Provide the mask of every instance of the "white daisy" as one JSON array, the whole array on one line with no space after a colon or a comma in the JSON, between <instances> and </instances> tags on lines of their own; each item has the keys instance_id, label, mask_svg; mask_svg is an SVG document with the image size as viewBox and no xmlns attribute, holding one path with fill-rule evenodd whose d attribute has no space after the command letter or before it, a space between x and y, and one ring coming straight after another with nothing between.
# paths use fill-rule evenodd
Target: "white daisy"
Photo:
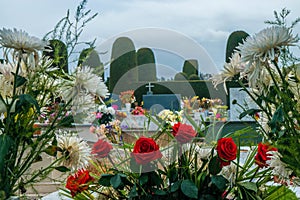
<instances>
[{"instance_id":1,"label":"white daisy","mask_svg":"<svg viewBox=\"0 0 300 200\"><path fill-rule=\"evenodd\" d=\"M250 65L255 62L258 64L261 62L266 62L267 58L273 60L278 56L279 52L283 47L288 46L293 46L300 40L296 34L295 38L292 34L292 30L285 27L277 26L273 26L262 30L253 36L247 37L244 43L239 45L237 48L240 52L241 56L243 62L249 62Z\"/></svg>"},{"instance_id":2,"label":"white daisy","mask_svg":"<svg viewBox=\"0 0 300 200\"><path fill-rule=\"evenodd\" d=\"M60 163L74 171L78 169L85 168L88 164L90 160L91 156L90 151L91 153L91 149L85 141L78 137L73 135L69 135L65 133L60 133L56 135L57 142L57 146L61 149L58 151L57 158L62 159Z\"/></svg>"},{"instance_id":3,"label":"white daisy","mask_svg":"<svg viewBox=\"0 0 300 200\"><path fill-rule=\"evenodd\" d=\"M13 30L4 28L1 30L0 28L0 43L3 47L12 48L16 50L21 50L25 52L34 52L40 50L44 50L44 48L48 43L39 39L39 38L33 36L29 36L25 31L19 30L18 31L15 27Z\"/></svg>"}]
</instances>

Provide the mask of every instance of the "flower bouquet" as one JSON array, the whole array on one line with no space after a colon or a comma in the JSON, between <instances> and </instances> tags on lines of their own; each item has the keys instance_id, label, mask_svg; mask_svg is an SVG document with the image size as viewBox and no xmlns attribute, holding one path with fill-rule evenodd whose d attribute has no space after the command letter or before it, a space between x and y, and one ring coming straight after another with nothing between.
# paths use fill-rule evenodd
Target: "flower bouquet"
<instances>
[{"instance_id":1,"label":"flower bouquet","mask_svg":"<svg viewBox=\"0 0 300 200\"><path fill-rule=\"evenodd\" d=\"M294 21L291 25L287 25L287 17L291 11L284 9L279 13L275 12L276 21L267 21L271 26L264 29L252 36L247 37L243 44L238 45L236 53L232 57L231 62L227 64L225 70L213 79L216 85L227 80L236 80L241 86L243 92L246 92L256 105L256 107L249 107L241 102L234 101L233 103L241 107L244 111L240 114L240 118L247 116L251 116L256 121L264 141L267 141L278 149L280 160L285 163L290 170L283 179L288 179L292 176L300 177L300 171L299 169L300 163L298 159L300 150L299 140L300 130L299 126L300 118L299 112L300 110L300 83L300 74L299 59L292 54L291 49L294 46L298 46L299 39L298 35L293 35L293 28L299 22L299 18Z\"/></svg>"},{"instance_id":2,"label":"flower bouquet","mask_svg":"<svg viewBox=\"0 0 300 200\"><path fill-rule=\"evenodd\" d=\"M22 194L26 193L27 188L48 177L52 170L57 170L64 172L75 169L85 167L85 162L87 158L79 152L89 151L84 142L77 138L73 137L69 134L59 134L58 128L70 123L70 118L68 114L70 110L75 113L82 113L91 105L95 97L100 99L105 97L108 91L102 79L92 73L89 67L78 67L73 74L66 74L60 69L52 66L53 60L48 57L42 55L42 51L46 51L47 42L32 36L21 30L4 28L0 30L0 44L3 49L3 63L0 64L0 111L3 117L0 122L0 199L5 199L16 193ZM42 113L50 105L54 102L53 97L61 97L66 102L56 107L55 113L41 134L35 134L41 129L35 125ZM33 164L42 161L42 155L45 153L52 157L51 163L46 166L41 165L36 169L31 168Z\"/></svg>"},{"instance_id":3,"label":"flower bouquet","mask_svg":"<svg viewBox=\"0 0 300 200\"><path fill-rule=\"evenodd\" d=\"M126 90L128 91L124 91L120 93L119 97L123 105L127 104L125 103L130 103L130 104L135 102L134 90Z\"/></svg>"},{"instance_id":4,"label":"flower bouquet","mask_svg":"<svg viewBox=\"0 0 300 200\"><path fill-rule=\"evenodd\" d=\"M65 193L68 197L76 199L91 199L101 196L107 199L219 199L272 199L282 195L282 199L286 198L297 199L294 193L285 186L291 182L272 185L283 171L285 165L279 160L277 149L267 143L262 143L247 148L240 146L239 135L245 134L241 130L225 137L217 139L214 144L209 145L198 142L197 137L204 133L196 132L198 129L190 125L179 122L174 124L171 130L165 130L164 134L167 134L174 139L166 146L162 147L158 144L160 133L150 136L145 135L137 137L133 144L112 145L100 139L93 152L94 160L89 169L80 170L68 178ZM70 181L74 183L74 187L68 187Z\"/></svg>"}]
</instances>

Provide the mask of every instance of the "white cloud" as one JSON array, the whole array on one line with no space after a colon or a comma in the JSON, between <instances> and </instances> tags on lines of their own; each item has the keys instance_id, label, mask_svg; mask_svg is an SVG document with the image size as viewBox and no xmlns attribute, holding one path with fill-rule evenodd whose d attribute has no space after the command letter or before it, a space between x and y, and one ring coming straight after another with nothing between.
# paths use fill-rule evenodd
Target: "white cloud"
<instances>
[{"instance_id":1,"label":"white cloud","mask_svg":"<svg viewBox=\"0 0 300 200\"><path fill-rule=\"evenodd\" d=\"M97 1L90 0L87 4L87 9L91 9L93 13L99 13L99 15L86 26L82 36L82 40L89 40L97 38L99 43L106 41L107 39L124 32L141 28L155 27L164 29L173 30L189 37L196 41L207 50L209 54L218 67L222 67L225 51L227 39L231 32L238 30L243 30L251 35L259 31L267 25L263 24L265 20L274 19L273 14L274 10L280 11L283 7L291 10L290 19L295 19L300 13L300 0L254 0L250 1L230 0L223 1L215 0L206 1L192 0L149 0L145 1L137 0L118 1L96 0ZM24 30L30 34L40 37L52 29L59 20L66 15L66 11L70 9L72 17L81 0L41 0L43 1L30 0L22 1L18 0L0 1L1 13L0 11L1 26L7 28L11 28L15 27ZM296 34L300 32L299 25L296 30Z\"/></svg>"}]
</instances>

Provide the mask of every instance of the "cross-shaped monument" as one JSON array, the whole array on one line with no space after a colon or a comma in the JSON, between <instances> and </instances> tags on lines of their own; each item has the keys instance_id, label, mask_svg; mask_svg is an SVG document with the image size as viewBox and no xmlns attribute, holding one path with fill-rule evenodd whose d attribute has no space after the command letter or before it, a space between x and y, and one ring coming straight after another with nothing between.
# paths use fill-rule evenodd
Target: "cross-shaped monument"
<instances>
[{"instance_id":1,"label":"cross-shaped monument","mask_svg":"<svg viewBox=\"0 0 300 200\"><path fill-rule=\"evenodd\" d=\"M154 87L154 85L151 85L150 81L147 86L146 84L146 86L148 89L147 95L152 95L153 93L151 90L152 87Z\"/></svg>"}]
</instances>

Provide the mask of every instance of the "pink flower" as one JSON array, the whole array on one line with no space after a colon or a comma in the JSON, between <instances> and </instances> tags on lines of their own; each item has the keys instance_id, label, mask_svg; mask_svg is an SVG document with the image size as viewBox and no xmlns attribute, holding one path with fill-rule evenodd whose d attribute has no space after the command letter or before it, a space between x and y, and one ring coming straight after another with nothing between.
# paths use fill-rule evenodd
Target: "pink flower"
<instances>
[{"instance_id":1,"label":"pink flower","mask_svg":"<svg viewBox=\"0 0 300 200\"><path fill-rule=\"evenodd\" d=\"M118 105L114 104L110 106L115 110L118 110Z\"/></svg>"},{"instance_id":2,"label":"pink flower","mask_svg":"<svg viewBox=\"0 0 300 200\"><path fill-rule=\"evenodd\" d=\"M98 119L102 117L102 113L98 112L97 114L96 112L96 119Z\"/></svg>"},{"instance_id":3,"label":"pink flower","mask_svg":"<svg viewBox=\"0 0 300 200\"><path fill-rule=\"evenodd\" d=\"M91 133L95 133L96 129L96 127L95 126L91 126L89 130L90 130Z\"/></svg>"}]
</instances>

